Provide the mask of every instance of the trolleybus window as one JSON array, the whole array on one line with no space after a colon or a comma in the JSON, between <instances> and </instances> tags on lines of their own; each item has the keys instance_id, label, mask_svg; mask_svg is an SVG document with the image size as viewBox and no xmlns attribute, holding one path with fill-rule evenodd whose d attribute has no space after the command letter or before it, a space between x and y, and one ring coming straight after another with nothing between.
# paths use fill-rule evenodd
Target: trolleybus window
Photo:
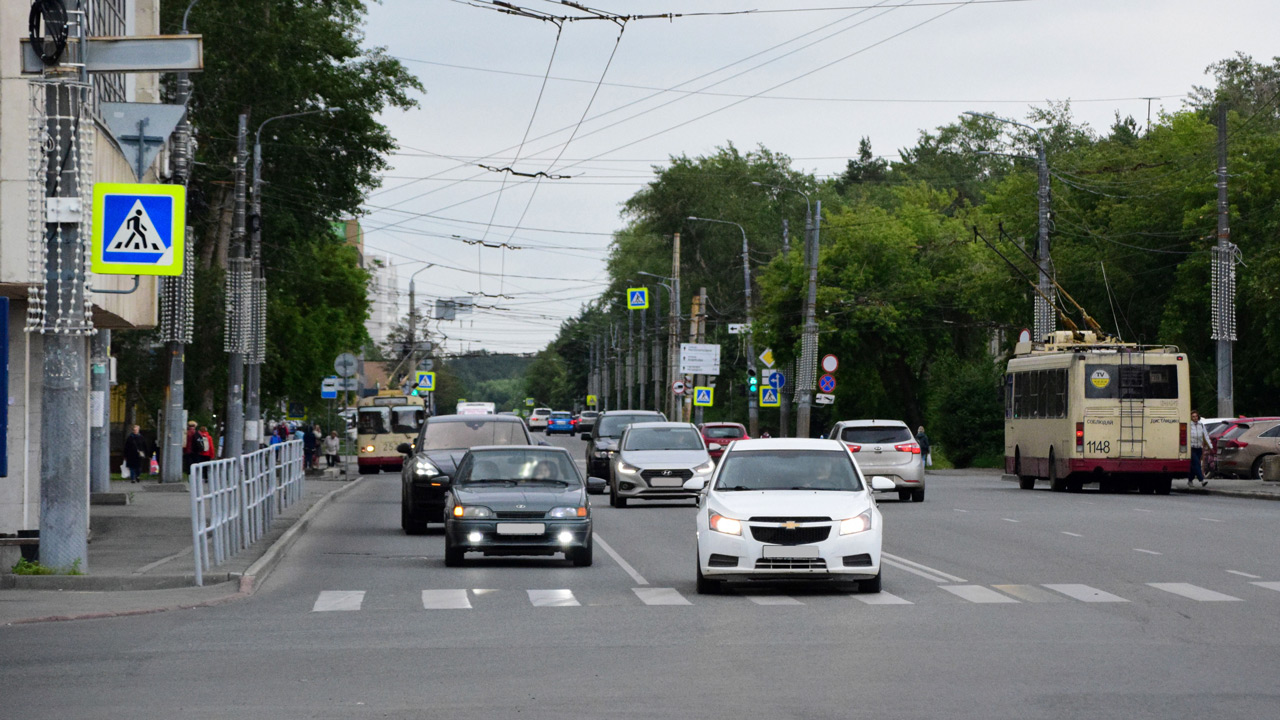
<instances>
[{"instance_id":1,"label":"trolleybus window","mask_svg":"<svg viewBox=\"0 0 1280 720\"><path fill-rule=\"evenodd\" d=\"M1133 400L1156 399L1178 399L1177 366L1172 364L1148 365L1117 365L1085 364L1085 398L1090 399L1110 399Z\"/></svg>"},{"instance_id":2,"label":"trolleybus window","mask_svg":"<svg viewBox=\"0 0 1280 720\"><path fill-rule=\"evenodd\" d=\"M1068 410L1067 392L1068 386L1067 370L1063 368L1055 369L1022 371L1009 374L1006 381L1006 416L1019 419L1040 418L1065 418Z\"/></svg>"},{"instance_id":3,"label":"trolleybus window","mask_svg":"<svg viewBox=\"0 0 1280 720\"><path fill-rule=\"evenodd\" d=\"M372 407L370 408L361 408L358 412L358 434L387 434L390 417L390 410L383 407Z\"/></svg>"}]
</instances>

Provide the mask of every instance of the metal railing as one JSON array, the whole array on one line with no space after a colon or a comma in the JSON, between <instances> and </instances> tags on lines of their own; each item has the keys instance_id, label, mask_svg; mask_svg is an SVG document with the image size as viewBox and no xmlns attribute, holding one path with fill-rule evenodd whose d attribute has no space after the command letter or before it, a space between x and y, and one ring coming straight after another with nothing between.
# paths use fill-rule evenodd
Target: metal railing
<instances>
[{"instance_id":1,"label":"metal railing","mask_svg":"<svg viewBox=\"0 0 1280 720\"><path fill-rule=\"evenodd\" d=\"M203 585L203 572L223 563L261 538L270 528L277 514L289 507L301 497L304 490L303 441L288 441L238 457L192 464L189 478L196 585Z\"/></svg>"}]
</instances>

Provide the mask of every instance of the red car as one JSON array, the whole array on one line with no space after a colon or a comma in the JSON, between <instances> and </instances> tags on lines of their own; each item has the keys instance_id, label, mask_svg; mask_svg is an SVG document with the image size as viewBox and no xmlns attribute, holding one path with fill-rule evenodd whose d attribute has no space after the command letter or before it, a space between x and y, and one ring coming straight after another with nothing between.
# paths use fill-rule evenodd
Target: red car
<instances>
[{"instance_id":1,"label":"red car","mask_svg":"<svg viewBox=\"0 0 1280 720\"><path fill-rule=\"evenodd\" d=\"M724 422L713 422L700 425L699 430L708 449L708 453L713 460L718 460L729 444L735 440L748 439L746 427L738 423ZM713 448L713 444L720 447Z\"/></svg>"}]
</instances>

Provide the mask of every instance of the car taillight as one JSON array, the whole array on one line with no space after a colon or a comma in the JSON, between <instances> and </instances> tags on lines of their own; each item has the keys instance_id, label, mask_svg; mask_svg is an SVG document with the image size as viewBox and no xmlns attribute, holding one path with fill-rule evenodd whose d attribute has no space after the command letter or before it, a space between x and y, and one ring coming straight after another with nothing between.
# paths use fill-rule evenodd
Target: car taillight
<instances>
[{"instance_id":1,"label":"car taillight","mask_svg":"<svg viewBox=\"0 0 1280 720\"><path fill-rule=\"evenodd\" d=\"M1234 439L1230 439L1223 442L1221 447L1236 449L1240 449L1248 447L1248 443L1243 442Z\"/></svg>"},{"instance_id":2,"label":"car taillight","mask_svg":"<svg viewBox=\"0 0 1280 720\"><path fill-rule=\"evenodd\" d=\"M845 443L851 452L858 452L862 449L860 445Z\"/></svg>"},{"instance_id":3,"label":"car taillight","mask_svg":"<svg viewBox=\"0 0 1280 720\"><path fill-rule=\"evenodd\" d=\"M1075 431L1076 443L1076 452L1083 452L1084 446L1084 422L1077 422Z\"/></svg>"},{"instance_id":4,"label":"car taillight","mask_svg":"<svg viewBox=\"0 0 1280 720\"><path fill-rule=\"evenodd\" d=\"M1186 452L1188 443L1187 436L1187 423L1180 423L1179 430L1179 440L1180 450Z\"/></svg>"},{"instance_id":5,"label":"car taillight","mask_svg":"<svg viewBox=\"0 0 1280 720\"><path fill-rule=\"evenodd\" d=\"M913 454L920 454L921 452L920 446L914 442L906 443L895 445L894 449L899 452L909 452Z\"/></svg>"}]
</instances>

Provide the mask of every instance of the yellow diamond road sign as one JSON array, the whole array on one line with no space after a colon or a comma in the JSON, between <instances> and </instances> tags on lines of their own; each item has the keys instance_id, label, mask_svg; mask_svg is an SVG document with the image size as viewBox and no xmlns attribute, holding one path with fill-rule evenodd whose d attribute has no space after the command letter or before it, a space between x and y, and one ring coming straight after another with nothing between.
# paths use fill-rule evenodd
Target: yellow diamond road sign
<instances>
[{"instance_id":1,"label":"yellow diamond road sign","mask_svg":"<svg viewBox=\"0 0 1280 720\"><path fill-rule=\"evenodd\" d=\"M177 276L183 274L185 246L185 189L182 185L103 183L94 183L91 236L91 269L96 274Z\"/></svg>"}]
</instances>

